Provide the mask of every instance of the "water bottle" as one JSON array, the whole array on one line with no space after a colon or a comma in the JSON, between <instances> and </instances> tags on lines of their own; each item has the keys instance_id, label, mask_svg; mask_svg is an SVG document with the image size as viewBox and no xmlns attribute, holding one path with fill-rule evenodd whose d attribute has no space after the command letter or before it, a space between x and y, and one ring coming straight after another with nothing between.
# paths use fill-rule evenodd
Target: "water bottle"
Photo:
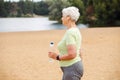
<instances>
[{"instance_id":1,"label":"water bottle","mask_svg":"<svg viewBox=\"0 0 120 80\"><path fill-rule=\"evenodd\" d=\"M50 52L54 52L55 51L54 48L54 42L52 40L50 43ZM49 58L49 62L53 62L53 59L51 58Z\"/></svg>"}]
</instances>

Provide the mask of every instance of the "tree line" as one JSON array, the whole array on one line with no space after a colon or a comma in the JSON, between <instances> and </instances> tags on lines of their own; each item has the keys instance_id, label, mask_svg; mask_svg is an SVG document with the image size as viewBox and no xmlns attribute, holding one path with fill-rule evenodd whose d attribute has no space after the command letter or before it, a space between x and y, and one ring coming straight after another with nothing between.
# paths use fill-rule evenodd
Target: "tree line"
<instances>
[{"instance_id":1,"label":"tree line","mask_svg":"<svg viewBox=\"0 0 120 80\"><path fill-rule=\"evenodd\" d=\"M33 2L30 0L19 0L19 2L11 2L10 0L8 1L1 0L0 3L0 17L31 17L34 15L32 14L41 15L48 15L49 11L48 8L48 6L49 8L48 3L44 2L45 1L37 2Z\"/></svg>"},{"instance_id":2,"label":"tree line","mask_svg":"<svg viewBox=\"0 0 120 80\"><path fill-rule=\"evenodd\" d=\"M8 1L0 0L0 17L33 17L34 13L36 15L46 15L48 16L50 20L56 20L61 23L61 18L62 14L61 12L63 8L70 6L74 6L78 7L81 14L80 18L77 23L81 23L88 24L91 26L120 26L120 10L119 6L120 0L44 0L37 2L32 2L35 0L19 0L19 2L11 2L10 0Z\"/></svg>"}]
</instances>

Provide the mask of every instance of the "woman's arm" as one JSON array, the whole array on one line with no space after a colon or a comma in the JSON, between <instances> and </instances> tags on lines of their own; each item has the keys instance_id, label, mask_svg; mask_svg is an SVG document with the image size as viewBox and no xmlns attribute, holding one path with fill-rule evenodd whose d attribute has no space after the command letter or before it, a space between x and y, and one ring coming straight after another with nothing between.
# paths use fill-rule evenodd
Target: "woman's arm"
<instances>
[{"instance_id":1,"label":"woman's arm","mask_svg":"<svg viewBox=\"0 0 120 80\"><path fill-rule=\"evenodd\" d=\"M59 55L60 60L67 60L74 59L75 58L77 54L75 45L67 45L67 49L68 53L64 55L60 56Z\"/></svg>"},{"instance_id":2,"label":"woman's arm","mask_svg":"<svg viewBox=\"0 0 120 80\"><path fill-rule=\"evenodd\" d=\"M70 60L75 58L77 54L75 45L67 45L67 49L68 53L64 55L60 56L59 57L60 60ZM56 59L58 55L59 54L57 54L53 52L49 52L48 56L51 58Z\"/></svg>"}]
</instances>

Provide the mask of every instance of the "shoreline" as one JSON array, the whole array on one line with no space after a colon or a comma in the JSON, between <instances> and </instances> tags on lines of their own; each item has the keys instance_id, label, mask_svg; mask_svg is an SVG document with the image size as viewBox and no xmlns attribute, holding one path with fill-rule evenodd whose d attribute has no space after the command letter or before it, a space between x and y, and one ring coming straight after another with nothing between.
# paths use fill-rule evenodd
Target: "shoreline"
<instances>
[{"instance_id":1,"label":"shoreline","mask_svg":"<svg viewBox=\"0 0 120 80\"><path fill-rule=\"evenodd\" d=\"M46 31L44 32L49 31L62 31L63 30L63 31L67 29L52 29L54 30L37 30L25 31L6 31L0 32L1 33L20 33L25 32L23 33L30 32L42 32ZM118 28L120 28L119 26L117 27L92 27L88 28L90 27L86 28L82 28L78 29L81 30L84 29L82 30L87 29L103 29L101 28L105 29Z\"/></svg>"}]
</instances>

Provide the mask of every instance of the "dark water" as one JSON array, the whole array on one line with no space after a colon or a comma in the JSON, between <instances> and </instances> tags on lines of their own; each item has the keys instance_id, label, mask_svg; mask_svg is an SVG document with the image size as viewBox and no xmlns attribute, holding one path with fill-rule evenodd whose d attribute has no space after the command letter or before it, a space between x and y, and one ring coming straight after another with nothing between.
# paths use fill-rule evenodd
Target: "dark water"
<instances>
[{"instance_id":1,"label":"dark water","mask_svg":"<svg viewBox=\"0 0 120 80\"><path fill-rule=\"evenodd\" d=\"M42 17L38 18L0 18L0 32L13 32L28 31L34 31L49 30L53 30L64 29L67 28L62 25L63 24L58 24L57 21L49 21L47 17ZM87 26L82 24L79 24L78 27L81 28L87 28Z\"/></svg>"}]
</instances>

